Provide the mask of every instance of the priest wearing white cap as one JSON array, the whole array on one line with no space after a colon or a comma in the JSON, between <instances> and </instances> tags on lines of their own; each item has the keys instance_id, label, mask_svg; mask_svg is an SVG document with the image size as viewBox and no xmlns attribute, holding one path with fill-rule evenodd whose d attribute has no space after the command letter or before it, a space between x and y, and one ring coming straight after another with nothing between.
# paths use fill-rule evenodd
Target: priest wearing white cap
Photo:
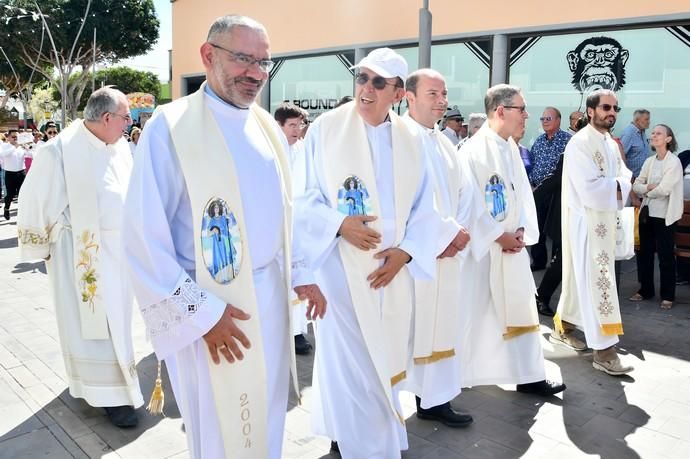
<instances>
[{"instance_id":1,"label":"priest wearing white cap","mask_svg":"<svg viewBox=\"0 0 690 459\"><path fill-rule=\"evenodd\" d=\"M406 432L397 394L401 383L406 377L414 279L430 279L435 271L435 241L428 237L430 222L434 222L432 185L427 175L424 157L415 135L390 108L404 96L403 81L408 73L406 61L391 49L381 48L373 51L359 63L354 100L319 117L312 125L305 140L308 169L306 191L296 206L297 223L305 232L302 237L306 257L315 272L332 311L316 328L317 346L314 373L313 427L316 433L330 437L344 457L379 458L398 458L407 447Z\"/></svg>"}]
</instances>

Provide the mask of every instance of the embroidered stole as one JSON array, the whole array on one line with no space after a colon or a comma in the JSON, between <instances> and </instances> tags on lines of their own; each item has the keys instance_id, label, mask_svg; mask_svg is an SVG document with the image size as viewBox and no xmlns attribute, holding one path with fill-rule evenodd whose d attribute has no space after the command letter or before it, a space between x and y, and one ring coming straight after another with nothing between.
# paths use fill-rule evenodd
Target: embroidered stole
<instances>
[{"instance_id":1,"label":"embroidered stole","mask_svg":"<svg viewBox=\"0 0 690 459\"><path fill-rule=\"evenodd\" d=\"M402 268L388 286L378 290L371 289L366 277L381 266L380 261L373 258L374 253L385 248L379 246L376 250L362 251L341 238L338 246L352 301L364 340L392 409L403 424L402 414L397 412L392 396L392 386L406 378L413 293L413 280L406 266ZM329 150L324 157L324 168L328 185L330 202L336 209L338 205L338 193L346 177L355 175L367 186L371 204L371 214L380 218L367 224L382 235L381 211L371 151L364 122L356 111L353 101L324 116L321 126L320 144ZM407 221L424 168L423 158L418 146L418 141L397 114L391 113L395 202L395 217L396 235L393 248L403 240Z\"/></svg>"},{"instance_id":2,"label":"embroidered stole","mask_svg":"<svg viewBox=\"0 0 690 459\"><path fill-rule=\"evenodd\" d=\"M106 310L98 285L101 274L99 263L100 240L99 211L97 196L98 183L93 172L94 165L93 148L88 137L82 120L76 120L62 132L59 139L62 145L65 180L70 212L73 239L75 286L79 300L79 310L81 326L81 335L83 339L110 339Z\"/></svg>"},{"instance_id":3,"label":"embroidered stole","mask_svg":"<svg viewBox=\"0 0 690 459\"><path fill-rule=\"evenodd\" d=\"M586 267L592 285L586 285L602 333L606 336L623 334L623 330L615 278L616 211L601 211L586 207L587 233L587 246L585 247ZM568 197L571 192L569 180L562 180L562 230L563 282L562 293L554 320L557 329L564 332L562 320L578 325L582 324L578 287L575 278L570 242L569 216L570 212ZM615 165L611 168L611 161L607 158L611 153L604 148L595 129L589 125L584 128L587 135L588 147L592 152L592 158L600 172L600 177L617 177L621 167L621 157L616 153ZM611 141L607 136L606 141ZM568 161L568 156L563 161Z\"/></svg>"},{"instance_id":4,"label":"embroidered stole","mask_svg":"<svg viewBox=\"0 0 690 459\"><path fill-rule=\"evenodd\" d=\"M535 299L536 288L532 274L529 268L530 260L526 249L514 254L504 254L499 243L492 243L489 248L490 262L490 279L489 286L496 314L504 330L503 337L507 339L527 333L540 331ZM518 147L511 137L509 140L510 152L508 157L504 157L487 123L470 140L472 146L466 149L470 166L485 200L491 177L498 175L504 182L505 202L505 217L503 221L496 220L507 232L515 232L521 225L521 214L525 206L534 206L534 202L521 202L526 198L520 195L520 188L527 182ZM518 174L525 175L524 180L520 180Z\"/></svg>"},{"instance_id":5,"label":"embroidered stole","mask_svg":"<svg viewBox=\"0 0 690 459\"><path fill-rule=\"evenodd\" d=\"M416 365L428 364L454 356L457 337L457 324L459 320L459 303L462 292L459 287L461 255L436 260L436 277L431 280L415 280L415 317L413 361ZM448 189L441 189L442 182L434 179L434 196L435 206L442 219L455 218L457 213L460 183L460 171L454 146L437 128L432 136L443 156L439 160L444 162L443 172ZM435 155L436 152L428 152L424 155ZM425 132L419 135L430 135ZM430 162L435 160L429 158Z\"/></svg>"},{"instance_id":6,"label":"embroidered stole","mask_svg":"<svg viewBox=\"0 0 690 459\"><path fill-rule=\"evenodd\" d=\"M217 366L207 352L210 379L226 457L241 458L267 457L267 432L268 408L265 364L257 301L253 279L253 268L248 244L240 189L234 162L220 128L205 101L204 84L196 93L167 105L163 108L187 187L192 209L196 271L196 281L199 286L251 315L251 320L236 322L251 342L251 348L243 351L245 358L230 365L223 357ZM223 199L233 213L241 236L243 255L239 271L231 283L221 284L212 277L203 258L201 229L205 210L210 200L217 198ZM254 105L249 109L264 131L266 143L273 151L281 184L285 214L283 223L284 243L283 252L286 287L290 286L291 197L289 167L281 144L270 125L270 115ZM289 340L293 359L292 372L295 381L293 340ZM201 138L196 134L205 133Z\"/></svg>"}]
</instances>

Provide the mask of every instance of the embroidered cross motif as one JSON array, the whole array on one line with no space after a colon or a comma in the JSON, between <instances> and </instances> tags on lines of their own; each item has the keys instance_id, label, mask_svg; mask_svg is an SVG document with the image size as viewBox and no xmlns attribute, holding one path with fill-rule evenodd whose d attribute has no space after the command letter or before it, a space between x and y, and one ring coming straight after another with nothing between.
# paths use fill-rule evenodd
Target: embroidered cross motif
<instances>
[{"instance_id":1,"label":"embroidered cross motif","mask_svg":"<svg viewBox=\"0 0 690 459\"><path fill-rule=\"evenodd\" d=\"M593 156L593 159L596 164L600 170L601 176L604 176L604 158L600 151L596 151Z\"/></svg>"},{"instance_id":2,"label":"embroidered cross motif","mask_svg":"<svg viewBox=\"0 0 690 459\"><path fill-rule=\"evenodd\" d=\"M597 286L600 290L604 290L604 291L609 289L612 287L611 282L608 278L603 275L604 274L608 272L608 270L602 270L602 276L600 276L597 280Z\"/></svg>"},{"instance_id":3,"label":"embroidered cross motif","mask_svg":"<svg viewBox=\"0 0 690 459\"><path fill-rule=\"evenodd\" d=\"M595 228L595 232L599 238L603 239L606 235L607 234L607 230L606 226L602 223L599 223Z\"/></svg>"},{"instance_id":4,"label":"embroidered cross motif","mask_svg":"<svg viewBox=\"0 0 690 459\"><path fill-rule=\"evenodd\" d=\"M606 316L610 315L613 312L614 308L612 303L606 298L600 302L600 303L598 307L599 311L600 311L601 315Z\"/></svg>"},{"instance_id":5,"label":"embroidered cross motif","mask_svg":"<svg viewBox=\"0 0 690 459\"><path fill-rule=\"evenodd\" d=\"M609 257L607 253L603 251L602 251L597 255L596 260L597 264L603 267L604 266L608 266L609 262Z\"/></svg>"}]
</instances>

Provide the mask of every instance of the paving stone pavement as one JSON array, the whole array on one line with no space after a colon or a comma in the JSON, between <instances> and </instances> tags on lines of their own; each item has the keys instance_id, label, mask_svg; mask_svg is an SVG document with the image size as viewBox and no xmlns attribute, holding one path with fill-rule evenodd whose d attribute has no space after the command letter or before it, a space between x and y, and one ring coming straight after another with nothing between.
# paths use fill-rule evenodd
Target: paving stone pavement
<instances>
[{"instance_id":1,"label":"paving stone pavement","mask_svg":"<svg viewBox=\"0 0 690 459\"><path fill-rule=\"evenodd\" d=\"M467 429L449 429L435 422L421 421L414 416L414 397L405 393L402 399L409 435L410 450L402 454L404 458L571 458L592 457L615 458L690 458L690 286L678 287L676 307L669 311L660 310L655 300L635 304L622 300L622 309L625 332L621 345L624 360L637 368L630 377L613 378L591 368L591 351L580 354L548 343L551 321L542 319L543 345L549 377L564 380L569 387L564 394L546 399L516 393L513 386L486 386L466 390L452 402L455 406L470 412L476 421ZM18 263L15 211L10 221L0 221L0 458L188 458L182 422L169 384L166 380L166 417L152 417L141 407L139 428L124 430L113 427L101 411L69 396L44 262ZM303 394L301 406L291 397L287 418L283 456L287 458L329 458L330 440L312 435L310 426L312 356L298 358L298 370ZM135 313L134 338L138 370L144 398L148 398L155 378L156 363L139 315ZM635 261L623 263L622 299L636 291Z\"/></svg>"}]
</instances>

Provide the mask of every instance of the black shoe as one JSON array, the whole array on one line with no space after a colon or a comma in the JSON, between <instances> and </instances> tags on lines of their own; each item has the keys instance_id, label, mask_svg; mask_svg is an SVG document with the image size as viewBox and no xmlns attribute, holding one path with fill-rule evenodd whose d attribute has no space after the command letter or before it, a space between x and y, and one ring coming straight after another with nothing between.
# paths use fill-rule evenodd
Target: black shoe
<instances>
[{"instance_id":1,"label":"black shoe","mask_svg":"<svg viewBox=\"0 0 690 459\"><path fill-rule=\"evenodd\" d=\"M546 269L546 266L544 265L539 265L531 264L530 266L530 270L533 272L540 271Z\"/></svg>"},{"instance_id":2,"label":"black shoe","mask_svg":"<svg viewBox=\"0 0 690 459\"><path fill-rule=\"evenodd\" d=\"M542 300L537 296L536 297L536 302L538 313L548 317L553 317L555 313L552 311L548 304L549 303Z\"/></svg>"},{"instance_id":3,"label":"black shoe","mask_svg":"<svg viewBox=\"0 0 690 459\"><path fill-rule=\"evenodd\" d=\"M330 450L331 453L335 453L340 454L340 452L338 444L336 441L331 441L331 445Z\"/></svg>"},{"instance_id":4,"label":"black shoe","mask_svg":"<svg viewBox=\"0 0 690 459\"><path fill-rule=\"evenodd\" d=\"M306 338L302 333L298 335L294 336L295 350L296 355L307 355L313 347L312 345Z\"/></svg>"},{"instance_id":5,"label":"black shoe","mask_svg":"<svg viewBox=\"0 0 690 459\"><path fill-rule=\"evenodd\" d=\"M119 406L117 407L104 407L107 415L113 425L122 428L130 428L138 426L138 417L133 407L134 406Z\"/></svg>"},{"instance_id":6,"label":"black shoe","mask_svg":"<svg viewBox=\"0 0 690 459\"><path fill-rule=\"evenodd\" d=\"M10 220L10 212L9 208L5 207L4 212L4 217L6 220Z\"/></svg>"},{"instance_id":7,"label":"black shoe","mask_svg":"<svg viewBox=\"0 0 690 459\"><path fill-rule=\"evenodd\" d=\"M459 412L452 408L449 402L427 409L421 408L420 403L421 401L419 397L416 397L417 403L417 418L425 420L433 420L438 421L451 428L460 428L469 426L473 421L472 416L468 414Z\"/></svg>"},{"instance_id":8,"label":"black shoe","mask_svg":"<svg viewBox=\"0 0 690 459\"><path fill-rule=\"evenodd\" d=\"M524 384L517 384L517 392L523 393L534 394L544 396L550 396L566 390L566 385L562 383L558 383L546 380Z\"/></svg>"}]
</instances>

